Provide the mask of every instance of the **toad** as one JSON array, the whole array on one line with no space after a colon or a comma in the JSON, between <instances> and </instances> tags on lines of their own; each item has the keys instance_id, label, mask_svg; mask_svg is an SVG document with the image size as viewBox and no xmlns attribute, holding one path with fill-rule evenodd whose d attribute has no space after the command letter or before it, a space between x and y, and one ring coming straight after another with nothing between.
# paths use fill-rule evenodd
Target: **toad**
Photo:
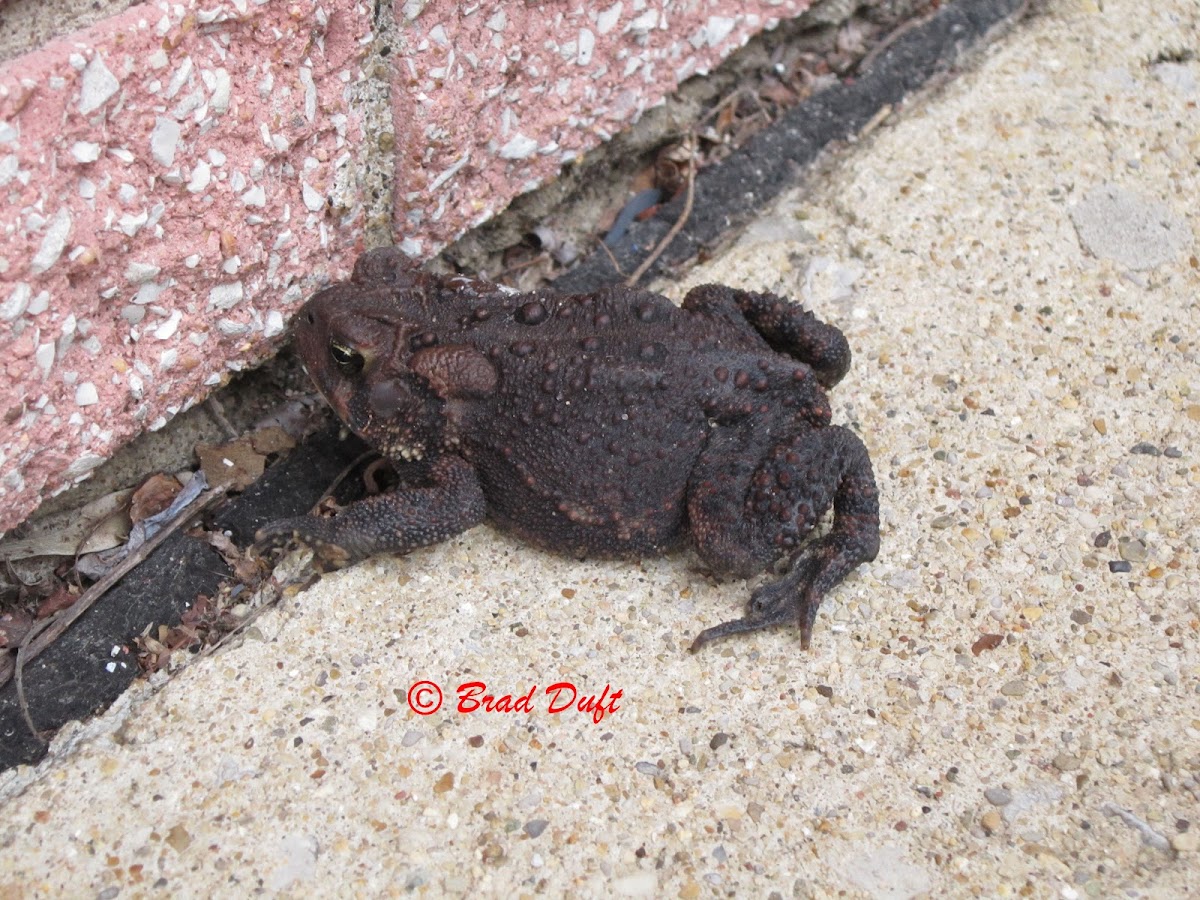
<instances>
[{"instance_id":1,"label":"toad","mask_svg":"<svg viewBox=\"0 0 1200 900\"><path fill-rule=\"evenodd\" d=\"M715 639L784 624L798 625L802 647L808 648L820 600L858 565L876 557L879 541L878 494L866 448L854 432L833 424L826 392L846 374L851 355L843 333L781 297L715 285L693 288L678 307L658 294L615 286L590 294L522 293L467 277L424 274L395 248L362 255L349 281L320 290L301 310L293 323L295 344L308 373L341 420L395 464L401 484L392 491L350 504L331 517L307 516L275 522L258 533L261 547L301 540L331 565L344 565L379 552L405 552L448 539L485 520L543 548L579 557L660 555L686 541L714 572L746 579L787 561L787 574L754 590L744 616L701 631L692 650ZM834 517L826 534L804 541L832 506Z\"/></svg>"}]
</instances>

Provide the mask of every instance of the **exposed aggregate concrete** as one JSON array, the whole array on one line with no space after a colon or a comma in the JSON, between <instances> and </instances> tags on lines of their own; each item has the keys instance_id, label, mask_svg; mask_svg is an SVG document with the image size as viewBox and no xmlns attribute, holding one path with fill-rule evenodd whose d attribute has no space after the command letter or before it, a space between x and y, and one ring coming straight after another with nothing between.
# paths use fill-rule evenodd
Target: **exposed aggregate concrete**
<instances>
[{"instance_id":1,"label":"exposed aggregate concrete","mask_svg":"<svg viewBox=\"0 0 1200 900\"><path fill-rule=\"evenodd\" d=\"M1182 897L1200 894L1199 582L1200 378L1195 343L1200 263L1186 247L1146 270L1092 252L1082 244L1070 211L1109 183L1158 204L1194 236L1200 183L1196 82L1164 73L1163 53L1200 34L1194 3L1062 2L831 168L829 182L793 191L731 248L671 290L712 279L793 294L845 328L857 356L849 378L833 392L834 419L859 429L873 454L884 506L884 549L827 600L808 655L789 632L761 634L688 656L688 639L744 601L745 584L713 584L683 556L641 563L582 563L539 554L484 527L400 560L378 558L326 578L255 622L242 643L62 738L53 760L0 779L7 886L35 894L159 887L192 893L256 888L314 895L355 890L702 897L733 891L772 896ZM621 689L620 708L596 723L593 714L478 714L409 712L406 692L421 678L453 686L478 679L505 693L571 680L586 694Z\"/></svg>"}]
</instances>

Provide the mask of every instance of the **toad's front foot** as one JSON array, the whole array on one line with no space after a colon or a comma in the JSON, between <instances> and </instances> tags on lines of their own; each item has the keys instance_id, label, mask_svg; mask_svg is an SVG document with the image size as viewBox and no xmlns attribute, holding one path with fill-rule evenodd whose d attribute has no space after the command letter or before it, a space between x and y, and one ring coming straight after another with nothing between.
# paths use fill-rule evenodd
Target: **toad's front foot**
<instances>
[{"instance_id":1,"label":"toad's front foot","mask_svg":"<svg viewBox=\"0 0 1200 900\"><path fill-rule=\"evenodd\" d=\"M425 487L408 487L355 502L343 508L333 517L304 516L286 519L266 526L256 534L256 547L265 550L297 540L313 548L319 559L332 567L341 567L378 553L404 553L446 540L481 522L485 512L485 500L476 473L463 459L444 455L430 467L428 475L431 484Z\"/></svg>"},{"instance_id":2,"label":"toad's front foot","mask_svg":"<svg viewBox=\"0 0 1200 900\"><path fill-rule=\"evenodd\" d=\"M299 543L313 549L314 557L320 568L326 570L342 568L355 561L353 553L336 541L333 520L312 516L303 516L272 522L257 531L252 549L260 557L266 557L271 551L284 548L293 543Z\"/></svg>"}]
</instances>

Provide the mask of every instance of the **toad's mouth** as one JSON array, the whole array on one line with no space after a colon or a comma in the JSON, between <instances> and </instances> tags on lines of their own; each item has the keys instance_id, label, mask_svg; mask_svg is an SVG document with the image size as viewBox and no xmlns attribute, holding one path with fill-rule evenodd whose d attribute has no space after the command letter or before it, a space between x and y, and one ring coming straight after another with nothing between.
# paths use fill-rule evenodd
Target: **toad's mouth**
<instances>
[{"instance_id":1,"label":"toad's mouth","mask_svg":"<svg viewBox=\"0 0 1200 900\"><path fill-rule=\"evenodd\" d=\"M425 450L422 446L397 443L390 443L386 448L386 452L389 457L398 458L406 462L418 461L424 459L425 455Z\"/></svg>"}]
</instances>

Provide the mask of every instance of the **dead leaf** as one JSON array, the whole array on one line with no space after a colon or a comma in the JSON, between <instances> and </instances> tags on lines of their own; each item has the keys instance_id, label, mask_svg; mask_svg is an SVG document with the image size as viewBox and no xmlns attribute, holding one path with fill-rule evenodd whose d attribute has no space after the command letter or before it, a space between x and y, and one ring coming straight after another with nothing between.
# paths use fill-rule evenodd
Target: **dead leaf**
<instances>
[{"instance_id":1,"label":"dead leaf","mask_svg":"<svg viewBox=\"0 0 1200 900\"><path fill-rule=\"evenodd\" d=\"M79 595L71 592L67 587L60 587L42 601L37 610L36 619L43 619L71 606L75 603Z\"/></svg>"},{"instance_id":2,"label":"dead leaf","mask_svg":"<svg viewBox=\"0 0 1200 900\"><path fill-rule=\"evenodd\" d=\"M172 476L163 473L159 473L149 477L134 491L130 506L130 518L133 523L137 523L153 516L169 507L182 488L180 482Z\"/></svg>"},{"instance_id":3,"label":"dead leaf","mask_svg":"<svg viewBox=\"0 0 1200 900\"><path fill-rule=\"evenodd\" d=\"M134 643L138 650L138 664L144 672L151 674L163 669L169 669L172 651L159 640L149 634L151 626L147 626L145 632L134 639ZM160 625L158 630L161 636L165 637L170 631L165 627Z\"/></svg>"},{"instance_id":4,"label":"dead leaf","mask_svg":"<svg viewBox=\"0 0 1200 900\"><path fill-rule=\"evenodd\" d=\"M209 487L213 489L228 488L235 491L243 490L261 476L265 466L265 457L255 450L250 437L242 437L225 443L213 445L197 444L195 450Z\"/></svg>"},{"instance_id":5,"label":"dead leaf","mask_svg":"<svg viewBox=\"0 0 1200 900\"><path fill-rule=\"evenodd\" d=\"M736 110L736 104L732 103L727 103L720 111L717 116L714 128L717 133L723 133L727 131L733 123Z\"/></svg>"},{"instance_id":6,"label":"dead leaf","mask_svg":"<svg viewBox=\"0 0 1200 900\"><path fill-rule=\"evenodd\" d=\"M29 614L22 610L13 610L0 615L0 648L7 647L15 647L21 643L32 624L33 620Z\"/></svg>"},{"instance_id":7,"label":"dead leaf","mask_svg":"<svg viewBox=\"0 0 1200 900\"><path fill-rule=\"evenodd\" d=\"M82 578L94 581L98 580L106 574L127 555L126 545L93 554L83 554L76 558L74 569Z\"/></svg>"},{"instance_id":8,"label":"dead leaf","mask_svg":"<svg viewBox=\"0 0 1200 900\"><path fill-rule=\"evenodd\" d=\"M798 103L800 98L795 91L780 82L773 79L765 79L759 89L759 93L762 98L785 107L790 107Z\"/></svg>"},{"instance_id":9,"label":"dead leaf","mask_svg":"<svg viewBox=\"0 0 1200 900\"><path fill-rule=\"evenodd\" d=\"M122 490L103 496L80 508L58 512L27 525L20 537L0 542L0 560L17 560L40 556L72 556L79 552L90 553L118 546L126 540L131 525L127 509L133 490Z\"/></svg>"},{"instance_id":10,"label":"dead leaf","mask_svg":"<svg viewBox=\"0 0 1200 900\"><path fill-rule=\"evenodd\" d=\"M75 571L87 578L99 579L128 556L136 551L196 500L208 486L203 472L195 472L178 491L167 507L152 515L136 522L130 530L128 541L121 546L95 553L82 554L77 557L75 563Z\"/></svg>"},{"instance_id":11,"label":"dead leaf","mask_svg":"<svg viewBox=\"0 0 1200 900\"><path fill-rule=\"evenodd\" d=\"M255 426L256 430L262 430L274 426L282 428L288 435L297 440L304 436L308 431L313 418L315 399L306 397L290 400L274 409L267 415L258 421Z\"/></svg>"},{"instance_id":12,"label":"dead leaf","mask_svg":"<svg viewBox=\"0 0 1200 900\"><path fill-rule=\"evenodd\" d=\"M277 426L269 426L250 433L251 444L256 452L265 455L282 452L292 449L295 445L295 441L284 428Z\"/></svg>"},{"instance_id":13,"label":"dead leaf","mask_svg":"<svg viewBox=\"0 0 1200 900\"><path fill-rule=\"evenodd\" d=\"M245 584L252 584L258 580L260 573L258 564L247 557L241 549L237 547L229 537L222 532L214 531L207 533L207 540L218 552L224 560L233 570L237 580Z\"/></svg>"}]
</instances>

